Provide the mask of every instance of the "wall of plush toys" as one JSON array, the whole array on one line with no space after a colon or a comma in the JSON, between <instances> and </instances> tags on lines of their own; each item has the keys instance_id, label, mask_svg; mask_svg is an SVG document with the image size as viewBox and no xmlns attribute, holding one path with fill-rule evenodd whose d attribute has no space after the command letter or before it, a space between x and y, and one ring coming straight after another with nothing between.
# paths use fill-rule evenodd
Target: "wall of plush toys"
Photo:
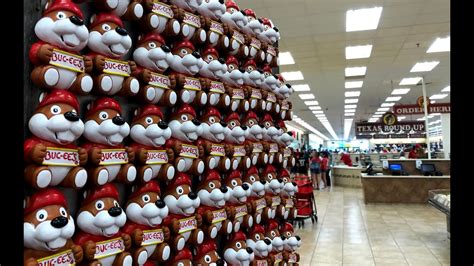
<instances>
[{"instance_id":1,"label":"wall of plush toys","mask_svg":"<svg viewBox=\"0 0 474 266\"><path fill-rule=\"evenodd\" d=\"M24 265L68 265L73 264L96 265L298 265L299 256L296 250L302 243L289 222L296 214L292 199L297 188L286 169L295 163L289 145L294 137L286 130L284 121L292 118L292 105L287 99L293 90L277 72L279 31L268 18L259 18L251 9L241 9L233 0L47 0L40 10L43 16L34 24L35 41L29 48L32 88L41 93L27 122L30 133L24 141L26 194L24 205Z\"/></svg>"}]
</instances>

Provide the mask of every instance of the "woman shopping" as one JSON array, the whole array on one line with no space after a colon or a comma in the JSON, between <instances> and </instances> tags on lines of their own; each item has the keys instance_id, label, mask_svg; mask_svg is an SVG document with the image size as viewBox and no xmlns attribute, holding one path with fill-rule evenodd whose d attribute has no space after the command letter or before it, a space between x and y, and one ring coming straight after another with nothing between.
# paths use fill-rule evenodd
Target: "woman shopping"
<instances>
[{"instance_id":1,"label":"woman shopping","mask_svg":"<svg viewBox=\"0 0 474 266\"><path fill-rule=\"evenodd\" d=\"M311 155L311 157L309 161L310 169L313 185L313 189L323 189L324 185L320 183L321 179L320 175L321 171L321 165L322 161L317 151L313 151Z\"/></svg>"}]
</instances>

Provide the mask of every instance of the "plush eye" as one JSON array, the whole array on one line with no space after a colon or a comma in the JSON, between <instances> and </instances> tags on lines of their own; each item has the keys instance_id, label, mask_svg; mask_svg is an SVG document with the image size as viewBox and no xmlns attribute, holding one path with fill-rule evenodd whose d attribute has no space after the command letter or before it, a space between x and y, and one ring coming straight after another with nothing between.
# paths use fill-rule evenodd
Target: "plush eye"
<instances>
[{"instance_id":1,"label":"plush eye","mask_svg":"<svg viewBox=\"0 0 474 266\"><path fill-rule=\"evenodd\" d=\"M211 55L208 55L207 58L208 61L213 61L214 59L215 58Z\"/></svg>"},{"instance_id":2,"label":"plush eye","mask_svg":"<svg viewBox=\"0 0 474 266\"><path fill-rule=\"evenodd\" d=\"M236 180L232 180L231 183L233 187L234 185L234 187L238 185L238 182Z\"/></svg>"},{"instance_id":3,"label":"plush eye","mask_svg":"<svg viewBox=\"0 0 474 266\"><path fill-rule=\"evenodd\" d=\"M182 115L181 118L182 121L188 121L188 117L186 115Z\"/></svg>"},{"instance_id":4,"label":"plush eye","mask_svg":"<svg viewBox=\"0 0 474 266\"><path fill-rule=\"evenodd\" d=\"M253 120L249 120L248 123L249 126L253 126L255 124Z\"/></svg>"},{"instance_id":5,"label":"plush eye","mask_svg":"<svg viewBox=\"0 0 474 266\"><path fill-rule=\"evenodd\" d=\"M215 117L209 117L209 120L208 121L213 124L214 123L216 123L216 121Z\"/></svg>"},{"instance_id":6,"label":"plush eye","mask_svg":"<svg viewBox=\"0 0 474 266\"><path fill-rule=\"evenodd\" d=\"M105 24L102 25L102 29L105 31L107 31L111 30L111 26L105 23Z\"/></svg>"},{"instance_id":7,"label":"plush eye","mask_svg":"<svg viewBox=\"0 0 474 266\"><path fill-rule=\"evenodd\" d=\"M235 246L239 249L243 247L242 246L240 242L237 242Z\"/></svg>"},{"instance_id":8,"label":"plush eye","mask_svg":"<svg viewBox=\"0 0 474 266\"><path fill-rule=\"evenodd\" d=\"M291 233L289 232L287 232L286 235L287 237L291 237Z\"/></svg>"},{"instance_id":9,"label":"plush eye","mask_svg":"<svg viewBox=\"0 0 474 266\"><path fill-rule=\"evenodd\" d=\"M55 115L60 114L61 112L61 108L57 105L53 105L50 109L51 113Z\"/></svg>"},{"instance_id":10,"label":"plush eye","mask_svg":"<svg viewBox=\"0 0 474 266\"><path fill-rule=\"evenodd\" d=\"M56 15L57 19L65 19L67 17L65 13L63 12L58 12Z\"/></svg>"},{"instance_id":11,"label":"plush eye","mask_svg":"<svg viewBox=\"0 0 474 266\"><path fill-rule=\"evenodd\" d=\"M256 234L255 237L256 240L260 240L260 235Z\"/></svg>"},{"instance_id":12,"label":"plush eye","mask_svg":"<svg viewBox=\"0 0 474 266\"><path fill-rule=\"evenodd\" d=\"M180 262L176 265L179 266L185 266L185 264L181 262Z\"/></svg>"},{"instance_id":13,"label":"plush eye","mask_svg":"<svg viewBox=\"0 0 474 266\"><path fill-rule=\"evenodd\" d=\"M208 263L210 263L212 259L211 258L209 255L206 255L204 258L204 260Z\"/></svg>"},{"instance_id":14,"label":"plush eye","mask_svg":"<svg viewBox=\"0 0 474 266\"><path fill-rule=\"evenodd\" d=\"M271 231L271 236L274 237L276 236L276 233L273 231Z\"/></svg>"},{"instance_id":15,"label":"plush eye","mask_svg":"<svg viewBox=\"0 0 474 266\"><path fill-rule=\"evenodd\" d=\"M118 202L115 200L114 201L114 206L116 207L120 207Z\"/></svg>"},{"instance_id":16,"label":"plush eye","mask_svg":"<svg viewBox=\"0 0 474 266\"><path fill-rule=\"evenodd\" d=\"M273 179L273 176L270 174L268 174L267 177L270 181L271 180Z\"/></svg>"},{"instance_id":17,"label":"plush eye","mask_svg":"<svg viewBox=\"0 0 474 266\"><path fill-rule=\"evenodd\" d=\"M215 184L211 182L211 184L210 182L208 186L210 187L208 188L214 189L215 188Z\"/></svg>"},{"instance_id":18,"label":"plush eye","mask_svg":"<svg viewBox=\"0 0 474 266\"><path fill-rule=\"evenodd\" d=\"M36 214L36 219L40 222L45 221L47 219L48 215L47 211L43 209L39 210Z\"/></svg>"},{"instance_id":19,"label":"plush eye","mask_svg":"<svg viewBox=\"0 0 474 266\"><path fill-rule=\"evenodd\" d=\"M231 14L237 11L233 8L230 8L230 12Z\"/></svg>"},{"instance_id":20,"label":"plush eye","mask_svg":"<svg viewBox=\"0 0 474 266\"><path fill-rule=\"evenodd\" d=\"M254 70L254 67L252 66L248 66L247 69L248 72L250 72Z\"/></svg>"},{"instance_id":21,"label":"plush eye","mask_svg":"<svg viewBox=\"0 0 474 266\"><path fill-rule=\"evenodd\" d=\"M179 194L177 195L182 195L184 193L184 189L180 186L179 185L176 189L176 192Z\"/></svg>"},{"instance_id":22,"label":"plush eye","mask_svg":"<svg viewBox=\"0 0 474 266\"><path fill-rule=\"evenodd\" d=\"M95 203L95 208L100 211L101 210L104 208L104 202L100 200Z\"/></svg>"},{"instance_id":23,"label":"plush eye","mask_svg":"<svg viewBox=\"0 0 474 266\"><path fill-rule=\"evenodd\" d=\"M157 47L157 46L154 42L150 42L148 45L149 48L153 49Z\"/></svg>"},{"instance_id":24,"label":"plush eye","mask_svg":"<svg viewBox=\"0 0 474 266\"><path fill-rule=\"evenodd\" d=\"M251 16L247 16L248 18L248 20L249 22L255 20L255 18Z\"/></svg>"},{"instance_id":25,"label":"plush eye","mask_svg":"<svg viewBox=\"0 0 474 266\"><path fill-rule=\"evenodd\" d=\"M236 126L236 123L233 121L229 123L230 127L233 128Z\"/></svg>"},{"instance_id":26,"label":"plush eye","mask_svg":"<svg viewBox=\"0 0 474 266\"><path fill-rule=\"evenodd\" d=\"M63 207L61 207L60 210L59 209L61 215L65 217L67 217L67 213L65 208Z\"/></svg>"},{"instance_id":27,"label":"plush eye","mask_svg":"<svg viewBox=\"0 0 474 266\"><path fill-rule=\"evenodd\" d=\"M288 179L287 178L283 178L283 180L286 184L288 181Z\"/></svg>"},{"instance_id":28,"label":"plush eye","mask_svg":"<svg viewBox=\"0 0 474 266\"><path fill-rule=\"evenodd\" d=\"M150 197L147 195L146 195L142 196L142 198L143 202L148 203L150 201Z\"/></svg>"},{"instance_id":29,"label":"plush eye","mask_svg":"<svg viewBox=\"0 0 474 266\"><path fill-rule=\"evenodd\" d=\"M77 114L77 111L75 109L71 109L73 110L69 111L75 114Z\"/></svg>"},{"instance_id":30,"label":"plush eye","mask_svg":"<svg viewBox=\"0 0 474 266\"><path fill-rule=\"evenodd\" d=\"M145 120L147 124L152 124L153 123L153 119L151 117L147 117Z\"/></svg>"},{"instance_id":31,"label":"plush eye","mask_svg":"<svg viewBox=\"0 0 474 266\"><path fill-rule=\"evenodd\" d=\"M180 53L183 55L187 55L188 53L189 52L185 49L181 49Z\"/></svg>"},{"instance_id":32,"label":"plush eye","mask_svg":"<svg viewBox=\"0 0 474 266\"><path fill-rule=\"evenodd\" d=\"M267 25L266 24L264 28L266 29L264 30L269 30L271 28Z\"/></svg>"},{"instance_id":33,"label":"plush eye","mask_svg":"<svg viewBox=\"0 0 474 266\"><path fill-rule=\"evenodd\" d=\"M229 72L235 70L235 66L233 65L228 65Z\"/></svg>"},{"instance_id":34,"label":"plush eye","mask_svg":"<svg viewBox=\"0 0 474 266\"><path fill-rule=\"evenodd\" d=\"M250 179L252 182L256 182L254 181L256 180L254 176L250 176L249 180Z\"/></svg>"},{"instance_id":35,"label":"plush eye","mask_svg":"<svg viewBox=\"0 0 474 266\"><path fill-rule=\"evenodd\" d=\"M99 117L101 120L105 120L109 118L109 116L107 112L103 111L99 113Z\"/></svg>"}]
</instances>

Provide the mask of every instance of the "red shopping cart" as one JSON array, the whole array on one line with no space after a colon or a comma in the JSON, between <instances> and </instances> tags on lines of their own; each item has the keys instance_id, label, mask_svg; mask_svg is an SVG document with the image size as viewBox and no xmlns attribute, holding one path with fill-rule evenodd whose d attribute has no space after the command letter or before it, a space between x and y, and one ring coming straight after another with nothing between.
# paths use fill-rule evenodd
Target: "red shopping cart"
<instances>
[{"instance_id":1,"label":"red shopping cart","mask_svg":"<svg viewBox=\"0 0 474 266\"><path fill-rule=\"evenodd\" d=\"M297 175L295 178L296 185L297 183L298 190L295 195L296 200L295 205L297 211L297 215L294 221L299 227L299 228L304 227L304 223L306 219L310 218L313 224L318 221L316 204L313 192L313 188L312 181L310 177L306 175Z\"/></svg>"}]
</instances>

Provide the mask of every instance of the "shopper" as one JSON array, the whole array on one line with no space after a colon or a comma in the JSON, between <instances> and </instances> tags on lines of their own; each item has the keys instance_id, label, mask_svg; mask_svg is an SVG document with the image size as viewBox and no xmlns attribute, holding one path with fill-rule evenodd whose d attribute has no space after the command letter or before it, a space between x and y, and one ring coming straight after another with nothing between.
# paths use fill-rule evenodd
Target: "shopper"
<instances>
[{"instance_id":1,"label":"shopper","mask_svg":"<svg viewBox=\"0 0 474 266\"><path fill-rule=\"evenodd\" d=\"M309 162L312 180L313 182L313 189L322 189L320 182L321 164L322 161L320 157L319 158L319 153L315 151L313 151L311 155L311 158Z\"/></svg>"},{"instance_id":2,"label":"shopper","mask_svg":"<svg viewBox=\"0 0 474 266\"><path fill-rule=\"evenodd\" d=\"M352 166L352 161L349 154L343 152L341 155L340 161L344 163L344 164L348 166Z\"/></svg>"},{"instance_id":3,"label":"shopper","mask_svg":"<svg viewBox=\"0 0 474 266\"><path fill-rule=\"evenodd\" d=\"M329 181L328 183L329 177L329 160L327 151L322 153L321 172L321 177L324 184L324 186L329 186Z\"/></svg>"},{"instance_id":4,"label":"shopper","mask_svg":"<svg viewBox=\"0 0 474 266\"><path fill-rule=\"evenodd\" d=\"M406 159L405 154L405 153L403 150L401 153L400 151L400 155L399 159Z\"/></svg>"},{"instance_id":5,"label":"shopper","mask_svg":"<svg viewBox=\"0 0 474 266\"><path fill-rule=\"evenodd\" d=\"M414 145L412 149L409 153L409 154L408 158L411 159L416 159L418 158L417 153L418 146L419 148L420 146L421 145L417 144L415 145Z\"/></svg>"}]
</instances>

